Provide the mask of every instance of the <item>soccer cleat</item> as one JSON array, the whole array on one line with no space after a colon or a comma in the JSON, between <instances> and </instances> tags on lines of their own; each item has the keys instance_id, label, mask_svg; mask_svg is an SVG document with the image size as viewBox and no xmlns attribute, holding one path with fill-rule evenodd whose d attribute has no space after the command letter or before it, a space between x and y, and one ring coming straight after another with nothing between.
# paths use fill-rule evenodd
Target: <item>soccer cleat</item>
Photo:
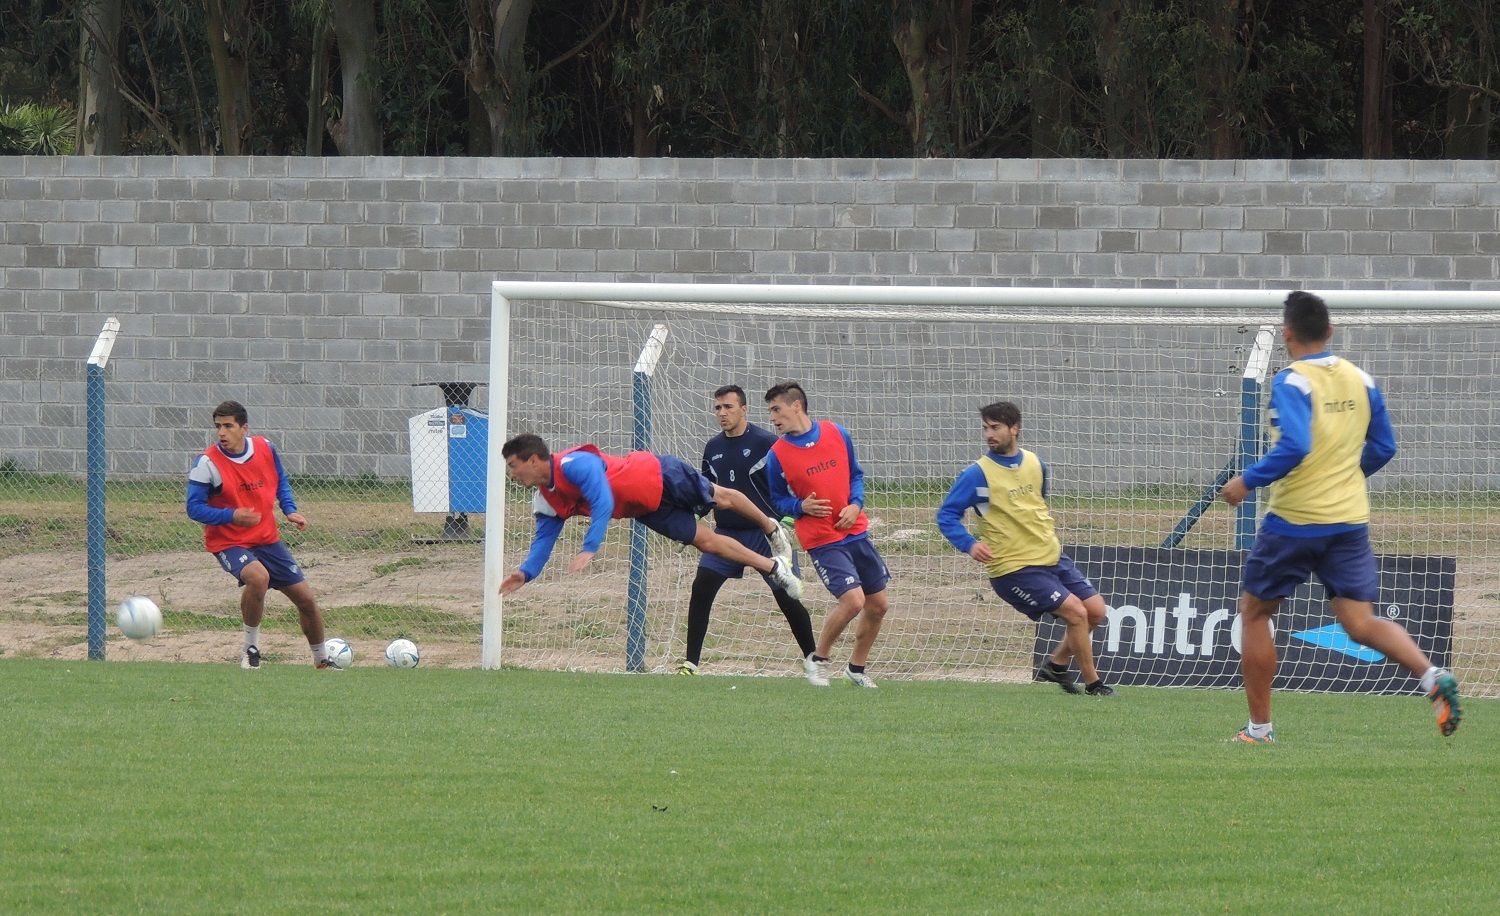
<instances>
[{"instance_id":1,"label":"soccer cleat","mask_svg":"<svg viewBox=\"0 0 1500 916\"><path fill-rule=\"evenodd\" d=\"M868 676L864 673L860 672L854 672L846 667L844 674L848 681L857 687L873 689L877 689L877 684Z\"/></svg>"},{"instance_id":2,"label":"soccer cleat","mask_svg":"<svg viewBox=\"0 0 1500 916\"><path fill-rule=\"evenodd\" d=\"M261 665L261 654L257 646L249 646L242 651L241 664L241 668L245 670L258 670Z\"/></svg>"},{"instance_id":3,"label":"soccer cleat","mask_svg":"<svg viewBox=\"0 0 1500 916\"><path fill-rule=\"evenodd\" d=\"M1231 743L1260 744L1275 744L1274 732L1268 732L1265 736L1257 738L1250 733L1249 726L1246 726L1230 739Z\"/></svg>"},{"instance_id":4,"label":"soccer cleat","mask_svg":"<svg viewBox=\"0 0 1500 916\"><path fill-rule=\"evenodd\" d=\"M1433 688L1428 695L1433 705L1439 730L1442 736L1451 736L1459 726L1462 716L1458 690L1458 682L1454 675L1445 669L1437 675Z\"/></svg>"},{"instance_id":5,"label":"soccer cleat","mask_svg":"<svg viewBox=\"0 0 1500 916\"><path fill-rule=\"evenodd\" d=\"M315 664L315 668L321 670L342 670L330 659L325 659L317 661Z\"/></svg>"},{"instance_id":6,"label":"soccer cleat","mask_svg":"<svg viewBox=\"0 0 1500 916\"><path fill-rule=\"evenodd\" d=\"M1106 684L1101 680L1085 686L1085 693L1090 696L1111 697L1115 695L1113 688Z\"/></svg>"},{"instance_id":7,"label":"soccer cleat","mask_svg":"<svg viewBox=\"0 0 1500 916\"><path fill-rule=\"evenodd\" d=\"M678 675L695 676L700 674L698 665L688 660L684 660L679 665L677 671Z\"/></svg>"},{"instance_id":8,"label":"soccer cleat","mask_svg":"<svg viewBox=\"0 0 1500 916\"><path fill-rule=\"evenodd\" d=\"M790 565L793 553L793 549L785 529L781 524L777 523L774 529L768 536L769 543L773 556L781 558Z\"/></svg>"},{"instance_id":9,"label":"soccer cleat","mask_svg":"<svg viewBox=\"0 0 1500 916\"><path fill-rule=\"evenodd\" d=\"M1080 694L1080 688L1066 670L1056 672L1049 663L1045 662L1037 670L1036 675L1038 680L1056 684L1068 694Z\"/></svg>"},{"instance_id":10,"label":"soccer cleat","mask_svg":"<svg viewBox=\"0 0 1500 916\"><path fill-rule=\"evenodd\" d=\"M773 562L773 569L770 575L771 583L776 590L785 591L791 598L800 599L803 593L803 587L800 580L793 571L790 562L780 557L774 557Z\"/></svg>"},{"instance_id":11,"label":"soccer cleat","mask_svg":"<svg viewBox=\"0 0 1500 916\"><path fill-rule=\"evenodd\" d=\"M830 683L828 677L828 661L816 662L810 655L803 658L803 665L806 678L813 687L828 687Z\"/></svg>"}]
</instances>

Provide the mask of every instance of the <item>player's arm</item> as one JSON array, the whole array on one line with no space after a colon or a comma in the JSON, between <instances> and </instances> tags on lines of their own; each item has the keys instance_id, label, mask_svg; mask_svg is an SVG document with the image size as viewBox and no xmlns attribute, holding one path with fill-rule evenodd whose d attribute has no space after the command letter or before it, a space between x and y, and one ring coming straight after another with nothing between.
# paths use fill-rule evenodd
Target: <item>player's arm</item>
<instances>
[{"instance_id":1,"label":"player's arm","mask_svg":"<svg viewBox=\"0 0 1500 916\"><path fill-rule=\"evenodd\" d=\"M580 551L567 567L570 574L582 571L602 546L613 514L614 498L608 481L605 463L601 457L587 452L573 452L560 462L560 472L578 488L590 508L590 521Z\"/></svg>"},{"instance_id":2,"label":"player's arm","mask_svg":"<svg viewBox=\"0 0 1500 916\"><path fill-rule=\"evenodd\" d=\"M1265 486L1284 477L1299 465L1310 452L1312 407L1309 387L1304 380L1289 368L1278 373L1272 384L1270 414L1271 423L1279 429L1280 436L1275 446L1260 459L1226 484L1221 492L1222 498L1232 506L1238 506L1252 489Z\"/></svg>"},{"instance_id":3,"label":"player's arm","mask_svg":"<svg viewBox=\"0 0 1500 916\"><path fill-rule=\"evenodd\" d=\"M844 441L847 455L850 487L849 504L840 510L833 526L840 531L853 526L864 506L865 500L864 472L857 459L853 442L847 431L840 424L834 424Z\"/></svg>"},{"instance_id":4,"label":"player's arm","mask_svg":"<svg viewBox=\"0 0 1500 916\"><path fill-rule=\"evenodd\" d=\"M564 525L564 520L556 516L555 511L538 493L534 496L533 505L535 524L533 538L526 558L517 571L506 578L501 585L501 594L509 594L540 575L548 561Z\"/></svg>"},{"instance_id":5,"label":"player's arm","mask_svg":"<svg viewBox=\"0 0 1500 916\"><path fill-rule=\"evenodd\" d=\"M774 451L767 453L765 461L765 472L770 494L770 504L781 517L801 518L804 514L801 499L791 492L784 472Z\"/></svg>"},{"instance_id":6,"label":"player's arm","mask_svg":"<svg viewBox=\"0 0 1500 916\"><path fill-rule=\"evenodd\" d=\"M936 520L940 531L953 547L959 551L974 556L975 547L985 547L969 531L963 523L963 517L969 509L977 507L981 500L979 490L984 484L983 470L976 464L972 464L958 475L936 513Z\"/></svg>"},{"instance_id":7,"label":"player's arm","mask_svg":"<svg viewBox=\"0 0 1500 916\"><path fill-rule=\"evenodd\" d=\"M1372 382L1368 389L1371 415L1361 459L1361 470L1367 478L1382 469L1396 454L1397 446L1394 428L1387 411L1382 392Z\"/></svg>"},{"instance_id":8,"label":"player's arm","mask_svg":"<svg viewBox=\"0 0 1500 916\"><path fill-rule=\"evenodd\" d=\"M235 523L237 510L232 508L217 508L209 505L208 499L223 486L217 470L207 456L200 456L190 470L186 490L185 510L189 518L203 525L227 525ZM255 516L254 520L244 523L251 526L259 522L259 515L252 510L243 510Z\"/></svg>"},{"instance_id":9,"label":"player's arm","mask_svg":"<svg viewBox=\"0 0 1500 916\"><path fill-rule=\"evenodd\" d=\"M289 478L282 464L278 450L267 439L267 444L271 450L278 481L277 490L277 500L283 514L291 522L300 530L305 529L307 524L306 520L300 513L296 504Z\"/></svg>"}]
</instances>

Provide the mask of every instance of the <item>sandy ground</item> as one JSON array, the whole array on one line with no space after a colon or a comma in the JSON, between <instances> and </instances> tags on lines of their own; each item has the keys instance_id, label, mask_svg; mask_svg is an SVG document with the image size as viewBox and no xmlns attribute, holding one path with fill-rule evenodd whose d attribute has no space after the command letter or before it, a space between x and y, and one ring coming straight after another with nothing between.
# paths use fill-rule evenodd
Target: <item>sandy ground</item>
<instances>
[{"instance_id":1,"label":"sandy ground","mask_svg":"<svg viewBox=\"0 0 1500 916\"><path fill-rule=\"evenodd\" d=\"M914 510L890 514L873 529L893 574L892 611L876 648L883 677L1029 681L1033 632L1029 623L996 600L971 562L945 547ZM364 550L293 548L324 608L329 634L347 637L356 648L356 665L379 665L385 641L405 634L420 643L424 666L478 666L482 577L479 545L402 545ZM584 576L563 577L560 569L576 547L577 525L561 545L547 574L504 603L504 664L560 669L624 670L628 531L618 528ZM110 607L128 594L146 594L165 608L165 632L139 643L124 638L109 621L108 658L232 663L239 658L238 590L212 557L202 551L182 550L108 561ZM86 656L86 570L82 550L18 554L0 560L0 655L82 659ZM726 585L716 605L703 660L708 674L800 675L796 645L763 583L755 576ZM1500 641L1493 633L1500 616L1500 559L1460 558L1454 630L1459 672L1478 694L1500 695ZM696 552L651 538L652 585L647 596L645 670L670 671L682 657L688 587L696 567ZM262 641L268 664L310 662L291 603L273 592ZM833 601L805 568L806 600L817 628ZM528 533L519 531L508 549L512 567L523 550Z\"/></svg>"}]
</instances>

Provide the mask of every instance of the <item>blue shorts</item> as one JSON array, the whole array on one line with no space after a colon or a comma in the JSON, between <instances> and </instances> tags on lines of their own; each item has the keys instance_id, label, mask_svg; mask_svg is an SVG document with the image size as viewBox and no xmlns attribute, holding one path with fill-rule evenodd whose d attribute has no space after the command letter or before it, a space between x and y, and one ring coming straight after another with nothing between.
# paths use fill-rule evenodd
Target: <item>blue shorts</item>
<instances>
[{"instance_id":1,"label":"blue shorts","mask_svg":"<svg viewBox=\"0 0 1500 916\"><path fill-rule=\"evenodd\" d=\"M879 593L887 587L890 577L887 567L882 558L868 538L861 537L809 549L808 554L823 584L836 599L854 588L862 588L866 595Z\"/></svg>"},{"instance_id":2,"label":"blue shorts","mask_svg":"<svg viewBox=\"0 0 1500 916\"><path fill-rule=\"evenodd\" d=\"M306 580L300 567L282 542L278 541L271 544L252 547L231 547L215 554L222 568L233 576L243 585L240 574L244 567L253 562L260 562L270 574L270 588L283 589Z\"/></svg>"},{"instance_id":3,"label":"blue shorts","mask_svg":"<svg viewBox=\"0 0 1500 916\"><path fill-rule=\"evenodd\" d=\"M1263 601L1287 598L1314 573L1330 596L1374 603L1379 598L1379 578L1376 561L1366 527L1355 531L1305 538L1261 531L1244 562L1241 585L1245 592Z\"/></svg>"},{"instance_id":4,"label":"blue shorts","mask_svg":"<svg viewBox=\"0 0 1500 916\"><path fill-rule=\"evenodd\" d=\"M1064 603L1069 593L1084 601L1098 594L1098 589L1080 572L1066 553L1061 553L1057 564L1050 566L1028 566L1002 576L990 578L991 584L996 594L1024 615L1035 621L1045 614L1053 612Z\"/></svg>"},{"instance_id":5,"label":"blue shorts","mask_svg":"<svg viewBox=\"0 0 1500 916\"><path fill-rule=\"evenodd\" d=\"M757 529L729 528L715 528L715 533L733 539L752 551L767 557L772 556L767 534ZM726 578L742 578L745 567L717 555L705 552L700 558L699 567L716 573ZM800 577L800 568L795 550L792 559L793 572ZM769 574L761 573L762 577L770 584Z\"/></svg>"},{"instance_id":6,"label":"blue shorts","mask_svg":"<svg viewBox=\"0 0 1500 916\"><path fill-rule=\"evenodd\" d=\"M692 544L696 537L699 519L713 507L713 484L697 470L679 458L669 455L659 455L664 490L658 509L637 518L652 530L680 543Z\"/></svg>"}]
</instances>

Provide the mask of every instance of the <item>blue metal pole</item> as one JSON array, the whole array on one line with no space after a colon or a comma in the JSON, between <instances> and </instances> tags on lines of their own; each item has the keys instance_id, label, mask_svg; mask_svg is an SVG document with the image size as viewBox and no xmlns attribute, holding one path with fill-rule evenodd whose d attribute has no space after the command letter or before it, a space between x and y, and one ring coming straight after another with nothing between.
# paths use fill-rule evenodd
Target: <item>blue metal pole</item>
<instances>
[{"instance_id":1,"label":"blue metal pole","mask_svg":"<svg viewBox=\"0 0 1500 916\"><path fill-rule=\"evenodd\" d=\"M1258 459L1261 439L1260 430L1261 409L1260 402L1261 383L1258 378L1248 377L1242 378L1241 407L1241 417L1238 454L1236 460L1237 472L1241 473ZM1235 525L1235 547L1240 550L1248 550L1253 546L1257 512L1257 494L1253 489L1236 510Z\"/></svg>"},{"instance_id":2,"label":"blue metal pole","mask_svg":"<svg viewBox=\"0 0 1500 916\"><path fill-rule=\"evenodd\" d=\"M104 366L90 363L86 369L87 477L86 488L87 516L88 656L89 660L103 660L105 656L106 619L105 596L106 581L105 570L105 371Z\"/></svg>"},{"instance_id":3,"label":"blue metal pole","mask_svg":"<svg viewBox=\"0 0 1500 916\"><path fill-rule=\"evenodd\" d=\"M644 672L646 599L648 577L647 528L638 520L631 522L630 555L630 568L627 593L627 637L626 641L627 669L632 672ZM648 450L651 446L651 420L652 404L651 377L647 372L637 371L633 374L633 430L632 447L636 450Z\"/></svg>"}]
</instances>

